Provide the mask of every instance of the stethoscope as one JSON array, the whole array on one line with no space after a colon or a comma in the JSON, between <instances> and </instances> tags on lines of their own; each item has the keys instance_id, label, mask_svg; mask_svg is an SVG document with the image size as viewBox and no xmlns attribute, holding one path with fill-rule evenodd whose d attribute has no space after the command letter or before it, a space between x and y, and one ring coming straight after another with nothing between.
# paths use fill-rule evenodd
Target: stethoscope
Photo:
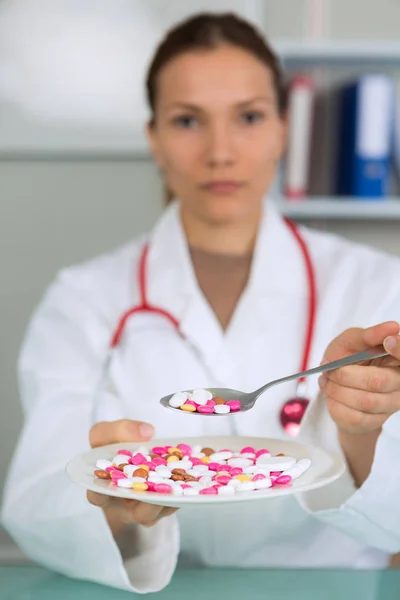
<instances>
[{"instance_id":1,"label":"stethoscope","mask_svg":"<svg viewBox=\"0 0 400 600\"><path fill-rule=\"evenodd\" d=\"M148 258L151 243L147 242L144 246L140 255L137 273L139 296L139 302L124 313L120 318L111 338L108 354L103 366L97 392L101 389L108 377L113 354L120 344L128 321L135 315L146 313L160 316L166 320L197 356L210 376L210 381L214 378L195 346L190 342L180 329L180 323L170 312L159 306L153 305L149 300L147 292ZM285 222L297 242L303 258L306 271L308 291L307 324L300 371L305 371L308 365L314 333L316 314L316 281L315 272L310 253L305 241L296 225L291 220L284 218ZM306 386L305 377L298 381L296 396L285 402L280 411L279 418L281 426L287 434L292 436L296 435L309 402L305 395ZM231 419L233 428L236 429L234 419ZM92 414L92 421L96 422L96 417Z\"/></svg>"}]
</instances>

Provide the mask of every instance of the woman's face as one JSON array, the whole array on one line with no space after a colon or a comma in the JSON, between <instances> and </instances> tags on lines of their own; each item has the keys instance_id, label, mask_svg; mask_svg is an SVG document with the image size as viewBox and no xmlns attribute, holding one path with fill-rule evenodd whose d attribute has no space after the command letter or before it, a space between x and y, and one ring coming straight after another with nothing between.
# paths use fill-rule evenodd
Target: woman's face
<instances>
[{"instance_id":1,"label":"woman's face","mask_svg":"<svg viewBox=\"0 0 400 600\"><path fill-rule=\"evenodd\" d=\"M148 133L153 153L168 186L181 201L182 209L203 220L222 223L244 218L259 210L262 198L274 177L276 166L283 153L285 141L285 125L279 114L271 72L262 62L246 51L233 46L222 45L216 49L183 54L169 62L160 73L157 83L157 101L154 126L149 126Z\"/></svg>"}]
</instances>

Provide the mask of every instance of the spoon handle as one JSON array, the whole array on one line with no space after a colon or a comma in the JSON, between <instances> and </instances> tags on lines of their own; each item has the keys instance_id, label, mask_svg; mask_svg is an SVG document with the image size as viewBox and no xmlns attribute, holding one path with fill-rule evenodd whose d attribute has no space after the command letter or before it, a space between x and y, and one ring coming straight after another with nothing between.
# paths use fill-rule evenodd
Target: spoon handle
<instances>
[{"instance_id":1,"label":"spoon handle","mask_svg":"<svg viewBox=\"0 0 400 600\"><path fill-rule=\"evenodd\" d=\"M350 355L335 361L295 374L279 379L272 381L258 389L255 394L258 396L271 387L279 384L284 383L307 376L326 372L357 363L378 358L383 357L388 355L383 346L377 346L377 347Z\"/></svg>"}]
</instances>

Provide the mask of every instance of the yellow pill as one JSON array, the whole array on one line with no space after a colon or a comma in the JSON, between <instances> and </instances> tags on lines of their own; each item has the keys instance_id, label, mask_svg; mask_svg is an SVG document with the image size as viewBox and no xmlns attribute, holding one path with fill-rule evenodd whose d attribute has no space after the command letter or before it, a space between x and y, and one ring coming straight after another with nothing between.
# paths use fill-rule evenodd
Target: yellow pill
<instances>
[{"instance_id":1,"label":"yellow pill","mask_svg":"<svg viewBox=\"0 0 400 600\"><path fill-rule=\"evenodd\" d=\"M196 407L190 404L184 404L180 406L180 409L187 412L194 412L196 411Z\"/></svg>"},{"instance_id":2,"label":"yellow pill","mask_svg":"<svg viewBox=\"0 0 400 600\"><path fill-rule=\"evenodd\" d=\"M210 460L208 456L206 456L200 459L202 463L207 464L211 461Z\"/></svg>"},{"instance_id":3,"label":"yellow pill","mask_svg":"<svg viewBox=\"0 0 400 600\"><path fill-rule=\"evenodd\" d=\"M145 491L148 489L148 485L146 483L142 482L136 482L138 483L134 483L133 486L132 486L135 491Z\"/></svg>"},{"instance_id":4,"label":"yellow pill","mask_svg":"<svg viewBox=\"0 0 400 600\"><path fill-rule=\"evenodd\" d=\"M222 476L229 476L229 473L225 471L221 471L223 472L218 472L216 475L217 477Z\"/></svg>"},{"instance_id":5,"label":"yellow pill","mask_svg":"<svg viewBox=\"0 0 400 600\"><path fill-rule=\"evenodd\" d=\"M146 469L144 470L149 471L149 466L145 465L140 465L136 468Z\"/></svg>"},{"instance_id":6,"label":"yellow pill","mask_svg":"<svg viewBox=\"0 0 400 600\"><path fill-rule=\"evenodd\" d=\"M251 481L250 477L244 474L241 474L234 477L241 482L244 482Z\"/></svg>"},{"instance_id":7,"label":"yellow pill","mask_svg":"<svg viewBox=\"0 0 400 600\"><path fill-rule=\"evenodd\" d=\"M181 460L176 456L170 456L166 459L167 461L167 463L173 462L177 462Z\"/></svg>"},{"instance_id":8,"label":"yellow pill","mask_svg":"<svg viewBox=\"0 0 400 600\"><path fill-rule=\"evenodd\" d=\"M179 453L177 454L182 454L182 451L178 448L172 447L168 449L168 454Z\"/></svg>"}]
</instances>

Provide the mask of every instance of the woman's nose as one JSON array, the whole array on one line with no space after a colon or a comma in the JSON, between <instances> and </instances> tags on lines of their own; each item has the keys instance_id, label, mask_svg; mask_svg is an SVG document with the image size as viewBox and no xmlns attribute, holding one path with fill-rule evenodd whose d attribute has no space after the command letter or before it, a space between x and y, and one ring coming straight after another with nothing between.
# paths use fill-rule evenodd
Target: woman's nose
<instances>
[{"instance_id":1,"label":"woman's nose","mask_svg":"<svg viewBox=\"0 0 400 600\"><path fill-rule=\"evenodd\" d=\"M232 165L235 161L235 146L232 132L230 131L228 126L224 125L219 125L210 128L207 138L206 159L209 166L215 168L215 167Z\"/></svg>"}]
</instances>

